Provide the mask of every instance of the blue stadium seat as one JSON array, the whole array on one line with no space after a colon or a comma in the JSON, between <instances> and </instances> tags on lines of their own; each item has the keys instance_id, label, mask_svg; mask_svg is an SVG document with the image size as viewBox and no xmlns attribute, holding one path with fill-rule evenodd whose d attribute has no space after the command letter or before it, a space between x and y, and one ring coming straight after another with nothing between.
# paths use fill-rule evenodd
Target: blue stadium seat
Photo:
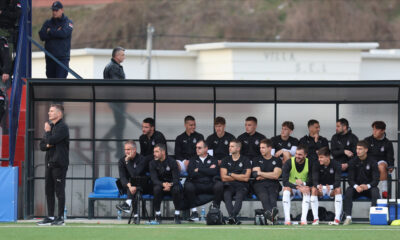
<instances>
[{"instance_id":1,"label":"blue stadium seat","mask_svg":"<svg viewBox=\"0 0 400 240\"><path fill-rule=\"evenodd\" d=\"M116 184L116 179L112 177L104 177L96 179L94 187L94 192L89 194L89 198L116 198L120 197L117 185Z\"/></svg>"}]
</instances>

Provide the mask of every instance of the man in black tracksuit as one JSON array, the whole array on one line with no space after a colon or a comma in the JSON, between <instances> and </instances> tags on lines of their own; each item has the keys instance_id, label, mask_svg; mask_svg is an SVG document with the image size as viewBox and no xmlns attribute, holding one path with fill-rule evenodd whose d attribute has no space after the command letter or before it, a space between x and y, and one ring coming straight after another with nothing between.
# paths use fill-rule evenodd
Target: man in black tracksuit
<instances>
[{"instance_id":1,"label":"man in black tracksuit","mask_svg":"<svg viewBox=\"0 0 400 240\"><path fill-rule=\"evenodd\" d=\"M299 140L299 144L301 144L307 146L308 150L308 152L307 157L314 163L319 160L316 151L324 147L329 147L329 144L327 139L326 138L319 135L320 129L320 125L318 121L313 119L311 119L312 120L309 120L307 126L308 124L309 135L306 135Z\"/></svg>"},{"instance_id":2,"label":"man in black tracksuit","mask_svg":"<svg viewBox=\"0 0 400 240\"><path fill-rule=\"evenodd\" d=\"M45 162L46 167L45 176L45 189L47 201L48 215L43 221L38 222L38 225L64 225L64 221L63 216L65 204L65 183L69 162L69 129L63 120L63 115L64 109L62 105L56 104L51 104L49 111L49 122L45 122L45 134L40 143L40 148L42 151L46 151ZM58 217L54 219L55 195L57 196L58 202Z\"/></svg>"},{"instance_id":3,"label":"man in black tracksuit","mask_svg":"<svg viewBox=\"0 0 400 240\"><path fill-rule=\"evenodd\" d=\"M149 183L145 170L148 169L148 162L144 158L144 157L137 153L136 143L132 140L128 140L125 144L125 149L124 147L125 155L118 161L119 179L123 192L126 192L128 198L125 202L116 205L116 209L129 213L134 199L139 187L143 194L151 193L151 186ZM134 223L138 225L140 220L138 217L137 210L137 203L138 202L134 201Z\"/></svg>"},{"instance_id":4,"label":"man in black tracksuit","mask_svg":"<svg viewBox=\"0 0 400 240\"><path fill-rule=\"evenodd\" d=\"M146 162L149 163L152 158L153 160L153 150L155 145L159 143L166 145L166 140L164 136L161 132L155 130L155 122L153 118L147 118L143 120L142 125L142 134L139 139L141 155L144 157ZM148 172L148 163L145 171Z\"/></svg>"},{"instance_id":5,"label":"man in black tracksuit","mask_svg":"<svg viewBox=\"0 0 400 240\"><path fill-rule=\"evenodd\" d=\"M365 196L371 198L371 206L376 206L377 200L379 197L379 191L377 187L379 180L379 172L376 160L368 154L368 144L365 140L363 141L359 141L357 145L357 157L353 158L349 163L348 174L348 178L349 186L346 191L345 195L344 206L344 212L346 215L346 219L344 225L351 224L351 219L353 200L361 196Z\"/></svg>"},{"instance_id":6,"label":"man in black tracksuit","mask_svg":"<svg viewBox=\"0 0 400 240\"><path fill-rule=\"evenodd\" d=\"M260 143L260 151L262 155L253 159L252 164L252 175L255 180L253 183L253 187L255 192L257 196L261 201L266 218L267 224L275 224L277 220L278 213L277 204L277 200L281 187L281 186L278 180L281 175L282 171L282 159L272 156L271 152L273 144L271 140L264 139Z\"/></svg>"},{"instance_id":7,"label":"man in black tracksuit","mask_svg":"<svg viewBox=\"0 0 400 240\"><path fill-rule=\"evenodd\" d=\"M251 162L254 157L259 156L261 155L259 147L259 143L264 139L267 138L262 134L261 134L256 131L257 125L257 119L254 117L247 117L245 121L245 126L246 132L240 135L238 138L242 145L241 150L241 155L242 155L246 156Z\"/></svg>"},{"instance_id":8,"label":"man in black tracksuit","mask_svg":"<svg viewBox=\"0 0 400 240\"><path fill-rule=\"evenodd\" d=\"M178 166L181 173L186 172L187 167L189 163L189 159L196 157L196 146L197 142L204 139L203 135L195 131L196 125L195 118L189 115L184 118L185 132L178 136L175 141L175 157L179 165Z\"/></svg>"},{"instance_id":9,"label":"man in black tracksuit","mask_svg":"<svg viewBox=\"0 0 400 240\"><path fill-rule=\"evenodd\" d=\"M382 193L382 198L388 198L388 185L387 180L388 176L388 172L391 173L394 168L394 154L393 145L391 141L386 138L386 124L382 121L376 121L372 123L373 134L365 139L368 143L368 155L372 157L378 163L378 167L380 175L380 179L379 188Z\"/></svg>"},{"instance_id":10,"label":"man in black tracksuit","mask_svg":"<svg viewBox=\"0 0 400 240\"><path fill-rule=\"evenodd\" d=\"M217 159L219 163L221 162L223 158L229 156L229 142L235 138L233 135L225 131L225 127L226 123L225 118L221 117L217 117L214 121L214 125L215 133L207 137L206 141L208 148L209 149L213 151L213 157Z\"/></svg>"},{"instance_id":11,"label":"man in black tracksuit","mask_svg":"<svg viewBox=\"0 0 400 240\"><path fill-rule=\"evenodd\" d=\"M351 158L353 158L356 154L356 146L358 142L358 136L354 135L349 127L349 122L344 118L342 118L336 121L336 134L333 135L331 139L331 151L333 158L336 162L340 163L343 172L347 172L348 164Z\"/></svg>"},{"instance_id":12,"label":"man in black tracksuit","mask_svg":"<svg viewBox=\"0 0 400 240\"><path fill-rule=\"evenodd\" d=\"M40 39L45 42L45 49L51 53L58 60L67 67L69 67L70 56L71 40L72 33L73 29L73 23L68 17L64 15L63 6L58 0L52 4L52 18L46 21L39 32ZM66 78L69 72L63 68L59 65L56 62L46 55L46 74L47 78Z\"/></svg>"},{"instance_id":13,"label":"man in black tracksuit","mask_svg":"<svg viewBox=\"0 0 400 240\"><path fill-rule=\"evenodd\" d=\"M163 144L157 144L154 148L154 159L150 163L150 173L151 179L153 183L153 189L154 201L153 201L155 213L155 218L157 222L161 223L161 211L160 213L161 202L164 195L172 195L173 202L175 207L175 215L174 220L176 224L180 224L180 210L182 210L183 198L182 188L180 184L178 165L176 161L172 158L166 155L166 146Z\"/></svg>"},{"instance_id":14,"label":"man in black tracksuit","mask_svg":"<svg viewBox=\"0 0 400 240\"><path fill-rule=\"evenodd\" d=\"M198 221L199 219L195 203L196 197L200 194L214 194L213 206L219 208L222 199L223 187L223 183L217 177L219 178L219 172L218 161L207 153L208 147L204 140L200 140L196 145L197 157L192 158L190 159L187 171L188 173L188 177L185 182L184 188L185 200L189 202L189 206L192 210L192 213L189 219L191 221Z\"/></svg>"},{"instance_id":15,"label":"man in black tracksuit","mask_svg":"<svg viewBox=\"0 0 400 240\"><path fill-rule=\"evenodd\" d=\"M240 154L241 142L238 140L232 140L229 146L229 150L231 155L223 159L220 168L220 172L221 178L224 183L224 200L229 217L228 222L230 224L235 224L239 225L241 223L237 217L240 211L242 206L242 202L246 196L248 192L249 188L249 180L251 172L251 164L249 159L245 156ZM235 203L233 206L233 196L234 196Z\"/></svg>"},{"instance_id":16,"label":"man in black tracksuit","mask_svg":"<svg viewBox=\"0 0 400 240\"><path fill-rule=\"evenodd\" d=\"M296 150L299 143L298 139L291 136L290 136L294 129L294 124L290 121L286 121L282 123L282 125L281 134L271 138L272 143L272 147L271 154L276 157L281 159L283 164L293 156L295 155Z\"/></svg>"}]
</instances>

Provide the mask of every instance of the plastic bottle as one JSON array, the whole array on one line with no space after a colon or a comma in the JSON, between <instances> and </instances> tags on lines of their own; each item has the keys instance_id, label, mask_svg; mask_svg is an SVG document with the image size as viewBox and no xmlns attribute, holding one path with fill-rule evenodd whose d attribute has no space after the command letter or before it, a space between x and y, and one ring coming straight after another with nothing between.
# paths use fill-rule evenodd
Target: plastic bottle
<instances>
[{"instance_id":1,"label":"plastic bottle","mask_svg":"<svg viewBox=\"0 0 400 240\"><path fill-rule=\"evenodd\" d=\"M122 211L120 210L118 210L117 215L117 220L122 220Z\"/></svg>"},{"instance_id":2,"label":"plastic bottle","mask_svg":"<svg viewBox=\"0 0 400 240\"><path fill-rule=\"evenodd\" d=\"M201 214L200 219L201 221L205 221L205 217L206 213L205 214L205 209L203 206L201 209Z\"/></svg>"},{"instance_id":3,"label":"plastic bottle","mask_svg":"<svg viewBox=\"0 0 400 240\"><path fill-rule=\"evenodd\" d=\"M65 221L66 219L67 221L67 209L65 205L64 210L64 217L63 215Z\"/></svg>"}]
</instances>

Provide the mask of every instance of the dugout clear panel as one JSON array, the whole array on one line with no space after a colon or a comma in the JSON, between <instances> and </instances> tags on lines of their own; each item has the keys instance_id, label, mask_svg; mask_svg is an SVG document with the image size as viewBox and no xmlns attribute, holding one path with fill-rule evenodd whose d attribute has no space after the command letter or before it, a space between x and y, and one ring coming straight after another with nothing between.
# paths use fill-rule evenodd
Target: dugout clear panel
<instances>
[{"instance_id":1,"label":"dugout clear panel","mask_svg":"<svg viewBox=\"0 0 400 240\"><path fill-rule=\"evenodd\" d=\"M213 132L213 104L205 103L156 103L156 126L157 130L163 133L167 140L175 140L177 136L181 134L185 131L184 122L184 118L188 115L192 115L196 120L196 132L203 134L205 138ZM169 153L173 155L173 151Z\"/></svg>"},{"instance_id":2,"label":"dugout clear panel","mask_svg":"<svg viewBox=\"0 0 400 240\"><path fill-rule=\"evenodd\" d=\"M360 138L358 139L363 139L368 136L372 135L372 129L371 125L374 121L378 120L386 122L386 132L388 140L397 140L397 130L398 112L398 108L396 104L339 104L339 117L342 118L342 117L347 119L354 134L355 134Z\"/></svg>"},{"instance_id":3,"label":"dugout clear panel","mask_svg":"<svg viewBox=\"0 0 400 240\"><path fill-rule=\"evenodd\" d=\"M51 99L52 101L63 100L63 101L67 100L71 100L82 99L89 100L93 98L92 90L91 86L83 86L65 85L61 85L57 84L56 86L50 85L41 86L37 86L35 87L33 92L36 99Z\"/></svg>"},{"instance_id":4,"label":"dugout clear panel","mask_svg":"<svg viewBox=\"0 0 400 240\"><path fill-rule=\"evenodd\" d=\"M216 100L219 101L274 101L274 88L260 87L216 87Z\"/></svg>"},{"instance_id":5,"label":"dugout clear panel","mask_svg":"<svg viewBox=\"0 0 400 240\"><path fill-rule=\"evenodd\" d=\"M95 93L96 99L111 100L119 100L117 101L126 100L149 100L149 101L153 100L154 96L152 87L144 86L96 86L95 89Z\"/></svg>"},{"instance_id":6,"label":"dugout clear panel","mask_svg":"<svg viewBox=\"0 0 400 240\"><path fill-rule=\"evenodd\" d=\"M120 102L97 102L96 104L95 139L138 139L142 133L141 126L143 119L149 117L153 117L153 103L142 103Z\"/></svg>"},{"instance_id":7,"label":"dugout clear panel","mask_svg":"<svg viewBox=\"0 0 400 240\"><path fill-rule=\"evenodd\" d=\"M173 101L180 100L182 101L187 100L193 101L198 100L205 100L212 101L213 99L213 88L211 87L182 87L178 86L170 87L166 87L162 86L164 87L156 87L155 92L156 90L156 100L175 100Z\"/></svg>"},{"instance_id":8,"label":"dugout clear panel","mask_svg":"<svg viewBox=\"0 0 400 240\"><path fill-rule=\"evenodd\" d=\"M92 137L92 103L88 102L63 102L64 110L65 114L64 119L68 125L70 130L70 139L88 139ZM54 102L44 101L35 102L35 138L42 138L44 133L44 124L48 119L48 113L50 105Z\"/></svg>"},{"instance_id":9,"label":"dugout clear panel","mask_svg":"<svg viewBox=\"0 0 400 240\"><path fill-rule=\"evenodd\" d=\"M236 137L245 132L245 119L249 116L253 116L257 118L258 122L257 131L263 134L269 139L274 133L274 104L227 104L217 103L216 106L216 115L224 117L226 120L226 131L231 133Z\"/></svg>"},{"instance_id":10,"label":"dugout clear panel","mask_svg":"<svg viewBox=\"0 0 400 240\"><path fill-rule=\"evenodd\" d=\"M315 119L319 121L321 129L320 135L330 140L332 135L335 133L336 115L336 104L277 104L277 134L280 134L281 124L285 121L292 121L295 126L294 132L291 134L295 137L299 139L304 136L308 134L308 129L307 124L310 119Z\"/></svg>"}]
</instances>

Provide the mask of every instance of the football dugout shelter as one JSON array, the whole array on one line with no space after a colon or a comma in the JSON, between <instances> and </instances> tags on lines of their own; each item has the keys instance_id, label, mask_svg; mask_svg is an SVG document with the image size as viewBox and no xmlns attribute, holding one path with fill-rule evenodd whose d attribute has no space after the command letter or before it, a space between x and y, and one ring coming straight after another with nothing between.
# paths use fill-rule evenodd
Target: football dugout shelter
<instances>
[{"instance_id":1,"label":"football dugout shelter","mask_svg":"<svg viewBox=\"0 0 400 240\"><path fill-rule=\"evenodd\" d=\"M187 114L196 117L197 130L206 137L214 132L213 121L217 116L222 116L227 120L226 131L236 136L244 132L244 121L247 116L255 116L258 120L258 132L270 137L280 134L281 122L286 121L293 121L296 126L292 136L300 138L307 134L307 120L316 118L321 124L321 135L330 140L335 131L336 120L340 118L348 119L353 132L361 139L371 135L371 123L376 120L384 120L387 125L387 136L393 143L395 151L395 166L397 167L399 158L400 110L400 81L230 81L190 80L119 80L27 79L26 143L23 192L24 202L23 209L25 218L46 216L46 201L44 189L44 153L39 148L39 142L44 133L43 125L48 118L47 112L51 103L62 103L65 108L65 120L70 129L70 164L67 175L66 194L66 205L69 217L88 217L88 196L92 191L96 179L108 176L118 178L118 159L123 156L123 142L132 139L136 141L140 153L139 137L142 133L141 122L145 117L154 117L156 124L156 129L164 134L168 143L168 152L174 154L174 139L184 131L183 119ZM98 201L95 206L95 212L98 217L116 217L115 201ZM255 212L242 210L242 216L253 216ZM398 181L399 168L397 168L392 178ZM397 191L393 189L391 197L396 198Z\"/></svg>"}]
</instances>

